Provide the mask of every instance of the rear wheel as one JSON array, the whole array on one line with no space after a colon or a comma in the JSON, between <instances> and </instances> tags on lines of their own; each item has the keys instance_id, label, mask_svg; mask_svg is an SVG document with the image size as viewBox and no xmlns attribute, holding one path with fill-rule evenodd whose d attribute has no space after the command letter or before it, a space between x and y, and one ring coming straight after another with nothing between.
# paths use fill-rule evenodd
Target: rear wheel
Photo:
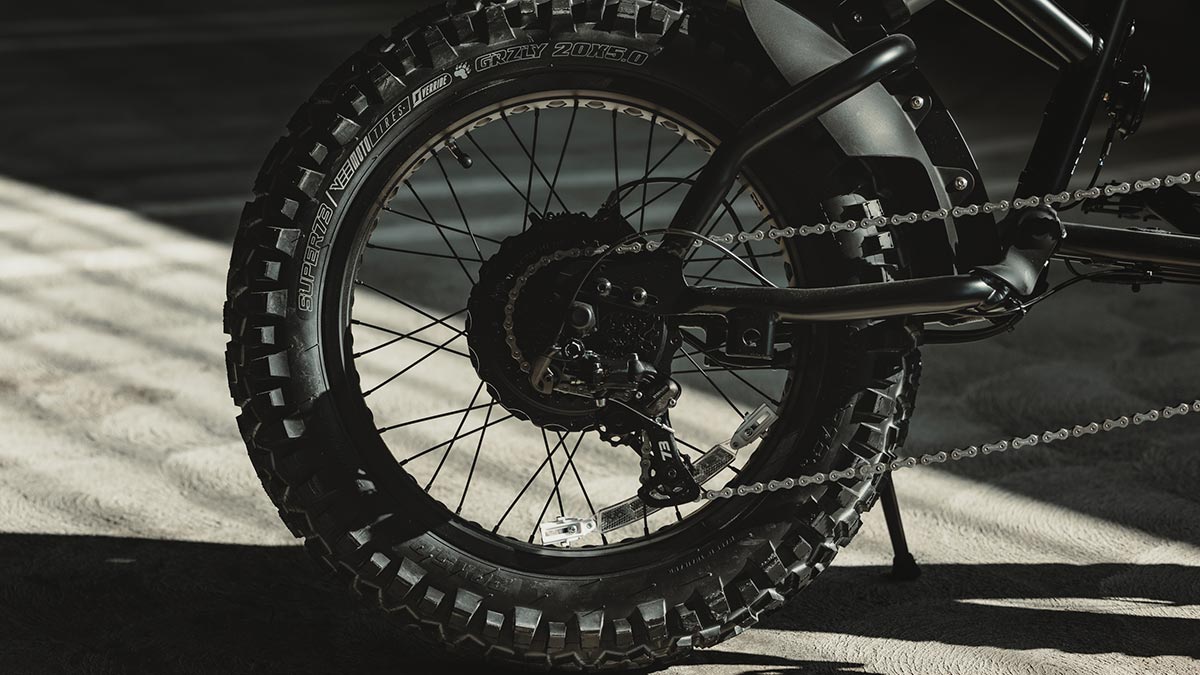
<instances>
[{"instance_id":1,"label":"rear wheel","mask_svg":"<svg viewBox=\"0 0 1200 675\"><path fill-rule=\"evenodd\" d=\"M770 100L781 85L753 51L709 40L700 17L686 18L670 4L625 1L618 4L524 3L439 7L407 21L348 61L299 113L265 164L235 243L226 310L231 388L252 460L284 520L318 557L385 609L449 649L540 667L603 668L668 661L737 633L811 581L852 538L874 497L873 480L856 480L652 512L618 530L586 533L566 547L544 546L539 526L556 518L585 517L637 493L638 455L598 434L590 400L543 400L504 373L521 371L502 350L503 322L466 312L472 292L485 283L508 289L520 268L507 272L501 261L528 259L546 237L589 242L597 236L583 221L550 214L587 211L616 194L626 228L661 228L712 148ZM706 362L703 335L680 336L680 343L624 324L605 329L627 350L663 349L684 392L670 419L685 450L695 456L730 436L745 412L766 401L781 415L769 434L706 484L711 489L888 459L904 425L916 355L879 336L904 333L895 323L795 328L784 347L795 357L784 371L722 367ZM868 170L799 139L761 153L728 196L709 231L750 231L815 223L884 193ZM685 269L692 284L830 285L882 280L903 272L903 261L887 233L856 231L780 244L752 241L735 250L744 266L709 247L694 251ZM792 186L787 168L798 157L830 168L823 185ZM518 324L539 309L527 299L515 309Z\"/></svg>"}]
</instances>

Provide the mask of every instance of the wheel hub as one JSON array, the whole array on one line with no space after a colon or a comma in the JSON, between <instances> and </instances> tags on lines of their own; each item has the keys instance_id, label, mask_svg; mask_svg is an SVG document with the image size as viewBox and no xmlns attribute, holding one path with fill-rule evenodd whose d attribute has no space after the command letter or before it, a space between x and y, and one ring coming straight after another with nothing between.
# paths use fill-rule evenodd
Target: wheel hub
<instances>
[{"instance_id":1,"label":"wheel hub","mask_svg":"<svg viewBox=\"0 0 1200 675\"><path fill-rule=\"evenodd\" d=\"M600 405L595 397L534 386L530 361L555 346L565 323L587 322L588 317L578 315L581 309L571 305L575 291L594 262L589 258L566 258L541 265L524 281L513 301L511 293L523 274L554 253L610 245L636 233L620 216L603 210L596 216L565 214L534 219L529 229L505 239L496 253L484 262L469 300L468 342L474 367L493 397L513 414L545 428L581 431L599 426ZM570 348L617 358L635 355L641 359L657 360L666 352L668 342L665 321L648 314L625 311L605 311L595 315L586 336L571 340ZM511 326L504 325L511 315Z\"/></svg>"}]
</instances>

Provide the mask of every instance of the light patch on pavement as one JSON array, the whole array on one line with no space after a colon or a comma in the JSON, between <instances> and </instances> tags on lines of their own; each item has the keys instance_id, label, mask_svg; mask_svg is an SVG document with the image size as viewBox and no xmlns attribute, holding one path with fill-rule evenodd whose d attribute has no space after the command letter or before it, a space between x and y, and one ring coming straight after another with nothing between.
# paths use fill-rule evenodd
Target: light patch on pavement
<instances>
[{"instance_id":1,"label":"light patch on pavement","mask_svg":"<svg viewBox=\"0 0 1200 675\"><path fill-rule=\"evenodd\" d=\"M1071 612L1081 612L1113 616L1113 615L1194 619L1200 616L1200 605L1192 604L1179 605L1167 601L1143 598L1082 598L1060 597L1056 598L963 599L957 601L963 603L997 607L1020 608L1044 611Z\"/></svg>"}]
</instances>

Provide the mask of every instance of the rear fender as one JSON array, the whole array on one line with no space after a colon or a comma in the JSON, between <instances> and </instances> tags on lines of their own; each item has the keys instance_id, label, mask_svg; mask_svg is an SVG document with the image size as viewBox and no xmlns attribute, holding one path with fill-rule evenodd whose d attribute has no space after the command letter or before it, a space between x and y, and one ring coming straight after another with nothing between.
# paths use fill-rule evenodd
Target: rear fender
<instances>
[{"instance_id":1,"label":"rear fender","mask_svg":"<svg viewBox=\"0 0 1200 675\"><path fill-rule=\"evenodd\" d=\"M903 212L945 208L988 199L975 163L952 118L923 76L914 69L885 83L872 86L818 118L822 126L845 157L862 160L896 192L888 201L889 212ZM796 84L851 55L848 48L806 15L776 0L741 0L741 7L764 50L789 84ZM949 274L999 259L1000 249L995 222L990 215L982 214L944 223L920 223L903 227L905 251L913 276ZM954 184L960 176L968 182L964 190ZM921 106L913 110L913 96L921 96Z\"/></svg>"}]
</instances>

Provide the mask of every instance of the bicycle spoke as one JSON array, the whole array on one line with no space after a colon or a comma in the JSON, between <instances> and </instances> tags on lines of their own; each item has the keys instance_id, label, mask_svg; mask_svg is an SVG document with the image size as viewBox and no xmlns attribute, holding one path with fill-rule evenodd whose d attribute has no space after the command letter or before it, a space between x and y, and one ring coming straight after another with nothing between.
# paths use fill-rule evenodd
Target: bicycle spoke
<instances>
[{"instance_id":1,"label":"bicycle spoke","mask_svg":"<svg viewBox=\"0 0 1200 675\"><path fill-rule=\"evenodd\" d=\"M502 169L498 165L492 158L479 144L468 131L465 135L479 152L483 155L488 162L508 185L519 195L528 209L540 218L544 214L532 205L529 195L523 193Z\"/></svg>"},{"instance_id":2,"label":"bicycle spoke","mask_svg":"<svg viewBox=\"0 0 1200 675\"><path fill-rule=\"evenodd\" d=\"M460 337L456 334L432 350L374 387L366 391L361 395L365 398L409 371L435 354L443 350L448 343Z\"/></svg>"},{"instance_id":3,"label":"bicycle spoke","mask_svg":"<svg viewBox=\"0 0 1200 675\"><path fill-rule=\"evenodd\" d=\"M435 320L410 332L405 333L357 319L351 319L351 325L359 325L392 335L397 337L388 341L352 355L354 359L361 357L405 339L409 339L428 346L437 346L432 342L415 336L427 329L440 324L444 325L444 320L449 319L464 313L465 309L442 318L441 320ZM461 356L470 358L465 352L446 347L445 351Z\"/></svg>"},{"instance_id":4,"label":"bicycle spoke","mask_svg":"<svg viewBox=\"0 0 1200 675\"><path fill-rule=\"evenodd\" d=\"M419 222L431 225L441 230L446 230L457 233L467 235L471 234L465 230L400 211L389 206L386 206L382 208L386 212ZM502 243L500 240L480 234L475 235L478 240L485 241L498 245Z\"/></svg>"},{"instance_id":5,"label":"bicycle spoke","mask_svg":"<svg viewBox=\"0 0 1200 675\"><path fill-rule=\"evenodd\" d=\"M514 417L512 414L508 414L494 421L487 421L482 425L448 440L426 449L397 463L399 466L403 466L417 459L441 448L459 439L473 435L507 420Z\"/></svg>"},{"instance_id":6,"label":"bicycle spoke","mask_svg":"<svg viewBox=\"0 0 1200 675\"><path fill-rule=\"evenodd\" d=\"M443 230L439 227L437 230L439 236L449 249L451 253L458 261L459 266L470 282L474 285L474 279L470 272L466 269L465 265ZM406 180L405 185L431 221L436 220L430 210L426 205L410 182ZM435 152L434 156L438 161L439 166L441 166L441 160ZM482 252L478 256L482 258ZM447 177L447 183L449 186L449 181ZM472 234L472 240L474 243L474 238ZM476 248L478 252L478 246L476 243ZM444 168L442 172L445 176Z\"/></svg>"},{"instance_id":7,"label":"bicycle spoke","mask_svg":"<svg viewBox=\"0 0 1200 675\"><path fill-rule=\"evenodd\" d=\"M460 434L465 423L470 415L470 410L474 407L479 395L483 388L484 384L481 380L468 405L467 412L464 412L454 433L456 437ZM425 491L428 493L448 458L454 446L454 442L451 442L447 447L437 467L425 487ZM488 405L495 405L494 401Z\"/></svg>"},{"instance_id":8,"label":"bicycle spoke","mask_svg":"<svg viewBox=\"0 0 1200 675\"><path fill-rule=\"evenodd\" d=\"M516 142L530 163L526 194L529 198L526 202L526 214L532 206L532 189L533 175L536 171L543 184L549 188L550 192L547 199L547 203L542 212L549 208L549 202L551 198L555 199L565 211L570 211L557 193L553 184L546 176L536 161L536 156L540 109L534 108L534 136L532 144L532 150L527 149L519 135L512 126L507 115L502 114L502 118Z\"/></svg>"},{"instance_id":9,"label":"bicycle spoke","mask_svg":"<svg viewBox=\"0 0 1200 675\"><path fill-rule=\"evenodd\" d=\"M675 439L678 444L690 449L702 455L706 453L707 451L701 449L695 445L677 435Z\"/></svg>"},{"instance_id":10,"label":"bicycle spoke","mask_svg":"<svg viewBox=\"0 0 1200 675\"><path fill-rule=\"evenodd\" d=\"M552 491L548 497L538 517L535 521L534 528L527 541L532 544L540 525L555 496L558 496L560 515L565 515L562 504L561 493L559 489L560 482L569 467L573 462L573 458L583 440L584 434L580 433L573 449L567 452L567 463L559 473L555 476L553 464L550 464L552 476L554 476L554 483ZM565 442L566 436L558 433L560 442ZM549 452L549 445L545 438L543 429L544 441Z\"/></svg>"},{"instance_id":11,"label":"bicycle spoke","mask_svg":"<svg viewBox=\"0 0 1200 675\"><path fill-rule=\"evenodd\" d=\"M709 366L706 371L710 373L726 372L750 370L755 371L777 370L777 369L765 366L726 367L722 366L715 367ZM696 374L700 372L700 369L690 368L683 369L671 369L672 375ZM700 353L692 352L693 357ZM682 354L675 358L683 358Z\"/></svg>"},{"instance_id":12,"label":"bicycle spoke","mask_svg":"<svg viewBox=\"0 0 1200 675\"><path fill-rule=\"evenodd\" d=\"M686 141L686 138L680 136L668 151L661 157L657 160L653 166L649 168L643 178L647 178L663 164L668 158L672 156L677 149Z\"/></svg>"},{"instance_id":13,"label":"bicycle spoke","mask_svg":"<svg viewBox=\"0 0 1200 675\"><path fill-rule=\"evenodd\" d=\"M670 187L666 188L653 197L646 201L645 205L641 206L627 214L623 214L623 218L628 219L638 214L663 197L672 192L682 185L687 184L683 181L689 181L695 178L702 171L703 166L697 168L682 179Z\"/></svg>"},{"instance_id":14,"label":"bicycle spoke","mask_svg":"<svg viewBox=\"0 0 1200 675\"><path fill-rule=\"evenodd\" d=\"M380 294L389 299L453 331L457 334L465 337L465 333L463 330L446 323L444 319L439 319L426 311L385 291L366 282L356 279L354 283ZM455 313L452 317L467 310L465 308Z\"/></svg>"},{"instance_id":15,"label":"bicycle spoke","mask_svg":"<svg viewBox=\"0 0 1200 675\"><path fill-rule=\"evenodd\" d=\"M526 195L532 198L532 186L534 169L536 165L536 147L539 123L539 112L535 107L534 114L533 154L529 158L529 165L527 175ZM510 132L517 141L523 152L525 152L524 144L513 128L506 115L502 114L502 118ZM525 202L522 224L522 231L527 230L530 202L528 198Z\"/></svg>"},{"instance_id":16,"label":"bicycle spoke","mask_svg":"<svg viewBox=\"0 0 1200 675\"><path fill-rule=\"evenodd\" d=\"M444 163L441 159L440 154L435 152L433 156L445 181L458 211L463 222L463 225L471 237L471 241L480 259L482 259L483 255L478 242L475 237L468 220L463 206L444 167ZM462 271L467 272L464 265ZM468 271L468 277L473 279ZM462 262L460 258L460 266L462 266Z\"/></svg>"},{"instance_id":17,"label":"bicycle spoke","mask_svg":"<svg viewBox=\"0 0 1200 675\"><path fill-rule=\"evenodd\" d=\"M737 379L746 386L765 399L776 406L780 405L779 401L773 397L767 394L739 374L736 370L729 369L725 369L721 372L725 372Z\"/></svg>"},{"instance_id":18,"label":"bicycle spoke","mask_svg":"<svg viewBox=\"0 0 1200 675\"><path fill-rule=\"evenodd\" d=\"M644 178L648 178L650 173L650 163L657 117L657 113L654 113L651 120L645 158L644 169ZM643 182L642 187L641 203L642 207L639 217L639 233L645 230L645 208L647 197L647 191L648 185Z\"/></svg>"},{"instance_id":19,"label":"bicycle spoke","mask_svg":"<svg viewBox=\"0 0 1200 675\"><path fill-rule=\"evenodd\" d=\"M470 469L458 504L455 513L460 515L472 479L474 475L484 438L484 433L480 433ZM485 420L483 426L485 430L489 424L491 414L494 408L489 405L485 415Z\"/></svg>"},{"instance_id":20,"label":"bicycle spoke","mask_svg":"<svg viewBox=\"0 0 1200 675\"><path fill-rule=\"evenodd\" d=\"M545 433L544 427L542 431L543 440L546 448L550 471L552 478L555 474L556 470L551 455L549 443ZM557 496L560 515L565 515L562 500L561 493L558 489L558 482L555 480L551 494L551 497ZM564 437L560 437L560 442L565 442Z\"/></svg>"},{"instance_id":21,"label":"bicycle spoke","mask_svg":"<svg viewBox=\"0 0 1200 675\"><path fill-rule=\"evenodd\" d=\"M574 454L573 452L571 458L568 463L575 477L587 505L590 513L596 513L596 510L584 484L576 465L573 460ZM608 543L605 535L602 531L600 534L603 545ZM583 434L580 436L582 441Z\"/></svg>"},{"instance_id":22,"label":"bicycle spoke","mask_svg":"<svg viewBox=\"0 0 1200 675\"><path fill-rule=\"evenodd\" d=\"M705 236L711 236L714 232L716 228L724 219L727 215L732 217L734 221L738 226L739 231L742 230L739 219L733 209L733 206L736 202L748 188L748 183L742 183L734 194L733 197L723 202L723 210L707 226L704 230L700 233ZM697 248L692 250L685 258L685 265L693 260L698 253L700 249ZM725 255L707 271L710 272L723 261L729 258Z\"/></svg>"},{"instance_id":23,"label":"bicycle spoke","mask_svg":"<svg viewBox=\"0 0 1200 675\"><path fill-rule=\"evenodd\" d=\"M720 277L715 277L708 274L704 275L688 274L685 273L683 276L694 281L693 285L697 285L703 281L707 281L738 286L753 287L760 287L762 283L752 283L744 281L733 280Z\"/></svg>"},{"instance_id":24,"label":"bicycle spoke","mask_svg":"<svg viewBox=\"0 0 1200 675\"><path fill-rule=\"evenodd\" d=\"M469 354L449 347L441 346L431 341L411 335L399 335L390 340L358 353L352 354L352 358L356 360L364 356L402 341L408 339L420 344L437 348L448 353L453 354L462 358L470 358ZM357 322L363 325L369 325L361 322Z\"/></svg>"},{"instance_id":25,"label":"bicycle spoke","mask_svg":"<svg viewBox=\"0 0 1200 675\"><path fill-rule=\"evenodd\" d=\"M474 405L459 409L436 414L377 429L378 434L404 427L450 416L457 414L469 413L471 411L491 407L495 401L487 403Z\"/></svg>"},{"instance_id":26,"label":"bicycle spoke","mask_svg":"<svg viewBox=\"0 0 1200 675\"><path fill-rule=\"evenodd\" d=\"M746 259L754 258L755 259L782 257L784 253L781 251L774 251L770 253L758 253L739 257ZM726 254L719 257L703 258L693 258L689 259L689 262L697 263L702 262L717 262L731 259Z\"/></svg>"},{"instance_id":27,"label":"bicycle spoke","mask_svg":"<svg viewBox=\"0 0 1200 675\"><path fill-rule=\"evenodd\" d=\"M504 521L529 488L557 451L559 447L564 447L564 443L561 439L560 442L554 446L554 448L548 452L546 459L544 459L505 511L491 531L495 534Z\"/></svg>"},{"instance_id":28,"label":"bicycle spoke","mask_svg":"<svg viewBox=\"0 0 1200 675\"><path fill-rule=\"evenodd\" d=\"M764 276L761 268L753 255L753 251L750 242L746 241L741 245L746 254L743 259L749 258L749 263L759 276ZM736 228L739 233L745 233L746 231L736 213L731 212L733 222ZM748 186L748 184L744 183L738 193L738 197ZM730 202L736 201L737 197Z\"/></svg>"},{"instance_id":29,"label":"bicycle spoke","mask_svg":"<svg viewBox=\"0 0 1200 675\"><path fill-rule=\"evenodd\" d=\"M543 212L549 209L551 198L558 195L555 191L561 170L574 127L575 120L578 110L578 100L574 100L572 108L572 112L555 170L554 175L550 183ZM558 200L562 205L562 199Z\"/></svg>"},{"instance_id":30,"label":"bicycle spoke","mask_svg":"<svg viewBox=\"0 0 1200 675\"><path fill-rule=\"evenodd\" d=\"M706 370L689 355L688 359L696 368L700 369L700 373L712 387L729 405L740 418L744 418L745 416L736 405L713 380L708 374Z\"/></svg>"},{"instance_id":31,"label":"bicycle spoke","mask_svg":"<svg viewBox=\"0 0 1200 675\"><path fill-rule=\"evenodd\" d=\"M681 358L696 356L705 356L715 353L720 353L722 348L720 346L708 348L704 346L704 340L687 330L681 328L679 331L681 338L691 346L695 348L695 351L689 352L681 348L680 353L672 358L675 360ZM697 367L697 371L702 370L712 371L712 368L701 365Z\"/></svg>"},{"instance_id":32,"label":"bicycle spoke","mask_svg":"<svg viewBox=\"0 0 1200 675\"><path fill-rule=\"evenodd\" d=\"M618 112L614 109L611 114L612 126L612 138L613 160L614 176L615 184L614 190L619 191L621 184L619 176L619 157L618 148L617 125L617 120Z\"/></svg>"},{"instance_id":33,"label":"bicycle spoke","mask_svg":"<svg viewBox=\"0 0 1200 675\"><path fill-rule=\"evenodd\" d=\"M371 249L376 249L391 252L418 256L457 260L462 262L481 263L484 261L478 258L467 258L459 256L419 251L388 246L384 245L367 243L366 248Z\"/></svg>"}]
</instances>

